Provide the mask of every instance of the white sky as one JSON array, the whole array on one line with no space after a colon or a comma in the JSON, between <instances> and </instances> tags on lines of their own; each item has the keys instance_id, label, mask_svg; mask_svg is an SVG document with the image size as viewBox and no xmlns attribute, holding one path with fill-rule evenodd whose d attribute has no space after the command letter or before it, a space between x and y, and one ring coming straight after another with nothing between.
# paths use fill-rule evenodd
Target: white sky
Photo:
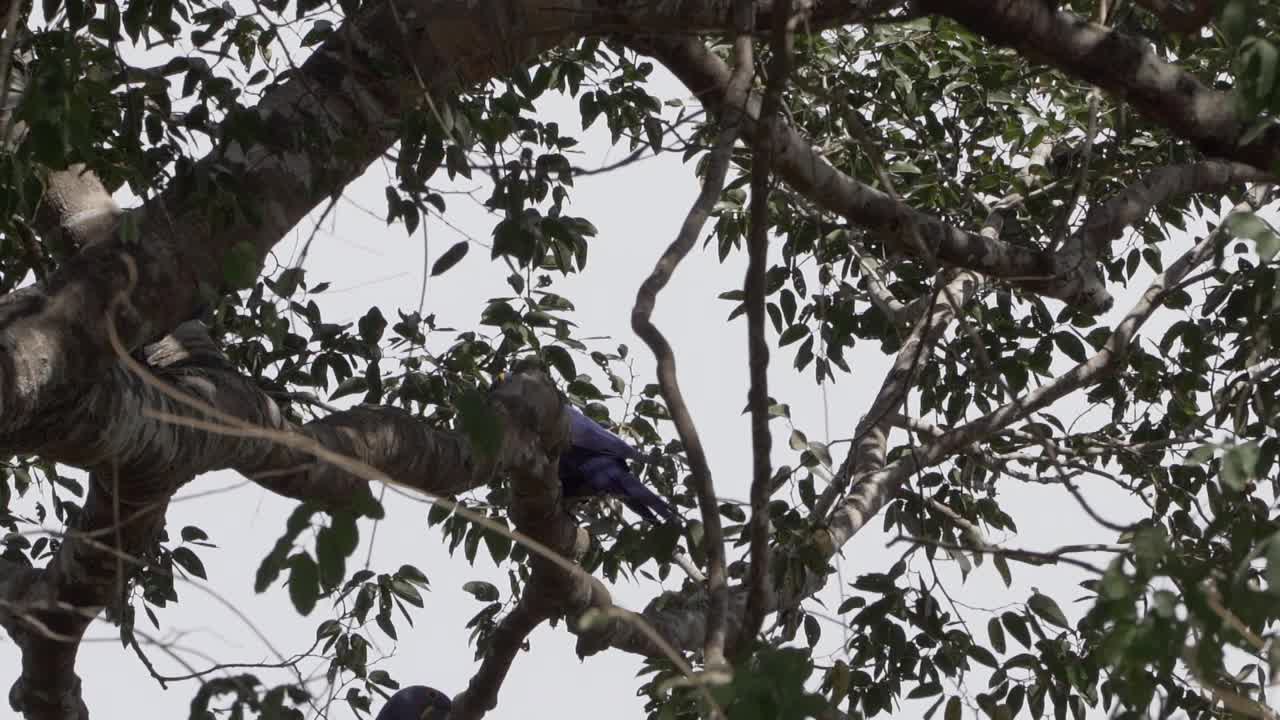
<instances>
[{"instance_id":1,"label":"white sky","mask_svg":"<svg viewBox=\"0 0 1280 720\"><path fill-rule=\"evenodd\" d=\"M181 493L168 514L171 536L188 523L204 528L219 549L199 551L209 575L208 587L179 583L180 604L160 613L164 634L182 634L178 644L211 658L186 657L198 669L215 662L273 663L275 656L231 608L245 614L286 655L308 648L317 625L330 616L323 601L309 618L298 618L281 583L259 596L252 591L254 570L277 536L294 505L225 472L202 477ZM588 217L601 231L591 245L588 273L557 281L557 290L575 301L582 335L608 335L630 346L642 384L652 378L652 361L642 342L629 330L629 313L637 286L674 235L696 191L692 168L671 152L605 175L579 179L568 213ZM659 300L655 318L676 348L681 383L706 444L719 495L743 500L748 496L750 460L747 418L741 414L747 388L744 321L724 322L732 305L714 296L741 284L744 256L719 264L713 247L691 253ZM383 664L402 684L430 684L453 696L464 688L477 666L463 624L483 606L460 588L468 579L489 579L506 593L505 572L494 569L483 551L472 569L461 556L448 557L440 530L425 528L427 504L387 494L388 517L378 527L372 556L374 570L391 571L406 561L425 571L433 585L412 629L399 621L400 645L393 645L371 623L365 634L393 656ZM344 201L321 227L307 265L309 282L332 281L332 289L316 297L330 322L354 321L372 304L394 319L396 308L416 310L422 281L423 245L420 232L412 237ZM498 720L552 716L564 719L641 716L637 657L612 651L579 662L573 652L573 635L544 626L531 637L532 652L518 656L491 718ZM131 652L120 649L116 628L98 621L90 631L78 664L90 710L98 718L185 718L195 683L177 683L162 691ZM1001 480L1002 500L1022 531L1016 538L990 537L1018 548L1050 549L1060 544L1114 540L1091 522L1062 493ZM509 294L505 265L489 263L486 249L476 246L458 266L429 282L425 311L436 313L442 326L473 327L486 298ZM1083 612L1078 572L1013 566L1015 587L1008 591L988 561L962 585L958 573L938 562L956 600L981 609L1022 601L1032 585L1055 597L1072 618ZM869 343L846 356L855 371L828 388L830 436L848 437L891 362ZM823 401L810 370L800 377L791 368L795 346L773 351L770 393L791 406L795 423L813 439L823 438ZM901 555L902 547L888 548L878 519L844 549L843 571L846 582L864 572L884 570ZM389 169L378 164L346 190L348 198L382 216ZM486 243L494 221L466 198L449 195L449 221ZM610 150L602 121L583 137L578 165L594 166L622 156L624 149ZM1103 513L1114 520L1129 518L1135 503L1111 488L1086 486L1085 491ZM548 94L540 105L569 132L578 126L576 102ZM638 610L662 588L624 584L612 588L618 603ZM774 422L774 466L798 463L781 422ZM432 259L458 239L457 234L432 218L430 249ZM315 224L309 219L276 247L280 259L292 256ZM18 672L17 652L0 651L0 675L5 689ZM651 92L663 98L688 94L661 70ZM841 627L825 621L822 654L838 652ZM182 673L168 657L149 649L161 673ZM975 638L985 639L986 613L969 613ZM835 579L822 595L831 615L840 599ZM350 569L366 555L370 534L367 521ZM1055 410L1068 419L1083 407L1078 396ZM1136 296L1132 289L1114 289L1122 313ZM236 484L237 489L185 502L182 497ZM353 717L344 701L334 702L329 718ZM1144 335L1156 338L1168 321L1155 320ZM969 682L972 693L985 689L985 674ZM915 704L900 716L919 714ZM152 630L142 616L136 627Z\"/></svg>"}]
</instances>

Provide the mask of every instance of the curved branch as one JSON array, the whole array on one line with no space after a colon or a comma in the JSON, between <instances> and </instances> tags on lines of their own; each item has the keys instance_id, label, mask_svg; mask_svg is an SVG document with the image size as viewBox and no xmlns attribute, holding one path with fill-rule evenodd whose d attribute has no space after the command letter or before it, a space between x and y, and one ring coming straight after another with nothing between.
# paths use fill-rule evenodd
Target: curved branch
<instances>
[{"instance_id":1,"label":"curved branch","mask_svg":"<svg viewBox=\"0 0 1280 720\"><path fill-rule=\"evenodd\" d=\"M1271 175L1243 163L1215 160L1168 166L1155 169L1138 181L1126 187L1104 202L1092 208L1072 241L1081 244L1085 251L1095 257L1102 257L1108 254L1107 243L1120 238L1124 231L1140 222L1158 205L1175 197L1201 193L1220 192L1242 184L1268 181Z\"/></svg>"},{"instance_id":2,"label":"curved branch","mask_svg":"<svg viewBox=\"0 0 1280 720\"><path fill-rule=\"evenodd\" d=\"M719 136L709 156L703 184L677 235L638 290L631 317L632 327L655 355L660 389L687 455L704 526L709 585L711 598L708 614L709 632L705 638L704 661L709 666L723 665L726 641L727 581L724 544L719 512L709 465L696 428L679 386L673 349L651 318L658 294L668 283L677 266L694 246L723 189L733 149L745 119L742 113L731 110L722 118ZM751 36L740 31L734 45L735 68L726 82L731 91L745 95L750 86L754 70ZM738 28L745 29L751 27L751 3L738 0L734 4Z\"/></svg>"},{"instance_id":3,"label":"curved branch","mask_svg":"<svg viewBox=\"0 0 1280 720\"><path fill-rule=\"evenodd\" d=\"M824 519L839 497L846 489L850 479L883 468L886 459L888 434L921 366L921 360L955 318L955 308L964 306L976 296L983 285L983 279L975 273L963 272L958 274L932 298L926 312L903 343L872 404L855 429L852 449L815 505L812 517ZM947 294L949 289L954 295L954 304Z\"/></svg>"}]
</instances>

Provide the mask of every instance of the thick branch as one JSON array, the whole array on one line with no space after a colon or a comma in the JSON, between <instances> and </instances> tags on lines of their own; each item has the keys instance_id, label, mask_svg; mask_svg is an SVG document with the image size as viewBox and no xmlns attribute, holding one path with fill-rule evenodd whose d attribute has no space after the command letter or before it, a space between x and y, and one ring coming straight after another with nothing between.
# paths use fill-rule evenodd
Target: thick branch
<instances>
[{"instance_id":1,"label":"thick branch","mask_svg":"<svg viewBox=\"0 0 1280 720\"><path fill-rule=\"evenodd\" d=\"M809 198L822 207L876 233L878 238L906 254L919 254L913 238L917 235L940 263L975 270L995 278L1011 278L1019 286L1036 293L1097 311L1108 309L1112 300L1095 266L1059 260L1057 256L958 229L895 200L887 194L863 184L836 169L812 147L798 130L784 123L776 123L773 132L775 170L797 192ZM749 131L759 118L760 97L729 88L727 66L695 38L659 37L633 43L639 50L652 54L671 70L698 98L711 113L733 112L744 117Z\"/></svg>"},{"instance_id":2,"label":"thick branch","mask_svg":"<svg viewBox=\"0 0 1280 720\"><path fill-rule=\"evenodd\" d=\"M551 478L559 500L554 466L543 448L559 449L567 434L558 394L546 377L520 377L494 398L494 409L503 419L504 436L497 457L480 459L457 434L416 427L408 415L359 408L298 429L287 428L276 405L250 382L235 374L221 359L198 323L187 323L172 337L147 349L158 378L146 380L118 366L76 406L62 411L76 414L77 424L58 423L61 412L5 439L4 452L38 453L47 459L92 469L90 491L78 523L45 570L0 567L0 621L23 651L24 672L11 696L29 718L85 718L73 666L80 636L102 607L119 606L121 589L138 569L163 525L168 500L182 484L200 472L229 467L255 472L266 487L346 511L372 499L367 483L314 459L304 446L326 441L388 474L428 469L419 476L398 476L402 484L439 495L477 486L503 468L520 467ZM286 430L304 442L277 445ZM552 540L545 531L536 538L550 545ZM588 602L606 603L588 592ZM224 432L208 432L210 426L225 428ZM569 527L569 546L577 538Z\"/></svg>"},{"instance_id":3,"label":"thick branch","mask_svg":"<svg viewBox=\"0 0 1280 720\"><path fill-rule=\"evenodd\" d=\"M1237 104L1229 93L1214 91L1189 72L1158 57L1147 40L1100 26L1068 11L1056 9L1057 3L1001 0L922 0L921 9L954 19L968 29L996 43L1014 48L1026 57L1049 64L1122 98L1144 115L1191 142L1207 155L1232 159L1269 172L1280 160L1280 128L1270 127L1246 145L1243 141L1253 119L1240 116Z\"/></svg>"},{"instance_id":4,"label":"thick branch","mask_svg":"<svg viewBox=\"0 0 1280 720\"><path fill-rule=\"evenodd\" d=\"M469 2L433 3L429 22L423 22L420 3L414 0L370 4L330 37L290 78L268 91L255 111L268 128L309 128L305 144L275 136L247 146L236 141L222 146L138 213L139 243L127 244L118 238L88 248L64 265L42 292L0 299L0 437L30 421L39 412L75 396L80 385L101 378L112 364L105 322L91 322L122 293L132 301L112 318L126 347L133 348L177 325L197 306L199 283L221 284L223 260L234 246L248 243L260 258L312 209L360 174L397 139L397 119L422 93L408 82L414 68L431 93L486 79L567 38L571 27L548 33L565 22L558 3L504 3L492 13L477 12ZM198 191L202 183L232 184L238 198L258 205L227 223L225 209L210 206L212 194Z\"/></svg>"},{"instance_id":5,"label":"thick branch","mask_svg":"<svg viewBox=\"0 0 1280 720\"><path fill-rule=\"evenodd\" d=\"M1242 163L1209 160L1193 163L1161 167L1150 172L1139 181L1126 187L1105 202L1092 208L1072 241L1083 246L1085 252L1095 257L1104 257L1109 254L1108 243L1120 238L1125 230L1139 223L1158 205L1176 197L1200 193L1220 193L1234 186L1269 180L1269 174Z\"/></svg>"}]
</instances>

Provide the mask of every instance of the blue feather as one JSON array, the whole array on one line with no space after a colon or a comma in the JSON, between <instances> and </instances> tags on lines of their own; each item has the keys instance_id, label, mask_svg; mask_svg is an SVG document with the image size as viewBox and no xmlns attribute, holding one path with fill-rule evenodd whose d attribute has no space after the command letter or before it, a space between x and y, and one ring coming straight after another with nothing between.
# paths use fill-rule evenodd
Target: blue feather
<instances>
[{"instance_id":1,"label":"blue feather","mask_svg":"<svg viewBox=\"0 0 1280 720\"><path fill-rule=\"evenodd\" d=\"M375 720L444 720L451 709L451 700L441 692L431 687L417 685L404 688L393 694L377 715Z\"/></svg>"},{"instance_id":2,"label":"blue feather","mask_svg":"<svg viewBox=\"0 0 1280 720\"><path fill-rule=\"evenodd\" d=\"M641 459L641 454L620 438L588 418L571 405L565 405L570 421L570 447L561 454L559 472L565 497L600 496L615 496L640 516L654 523L659 522L658 515L669 521L677 513L671 505L647 488L628 468L627 459Z\"/></svg>"}]
</instances>

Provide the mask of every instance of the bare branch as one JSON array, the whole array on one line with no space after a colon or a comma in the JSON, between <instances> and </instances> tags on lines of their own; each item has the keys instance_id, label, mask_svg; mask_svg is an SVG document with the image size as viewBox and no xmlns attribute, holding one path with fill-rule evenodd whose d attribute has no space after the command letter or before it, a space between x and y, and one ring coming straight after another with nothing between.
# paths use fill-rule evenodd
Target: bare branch
<instances>
[{"instance_id":1,"label":"bare branch","mask_svg":"<svg viewBox=\"0 0 1280 720\"><path fill-rule=\"evenodd\" d=\"M750 220L748 243L748 265L744 285L748 333L748 359L750 382L748 393L752 442L753 472L750 490L751 517L749 523L750 552L749 593L741 630L735 644L737 652L749 647L763 624L766 608L772 604L772 580L769 569L770 542L769 500L771 493L771 460L772 438L769 427L768 384L769 350L765 335L765 307L770 187L770 173L774 163L773 126L780 119L781 96L790 75L794 40L791 15L792 0L779 0L775 15L767 86L755 130L752 158Z\"/></svg>"},{"instance_id":2,"label":"bare branch","mask_svg":"<svg viewBox=\"0 0 1280 720\"><path fill-rule=\"evenodd\" d=\"M725 555L719 511L709 465L690 412L679 387L673 350L663 334L651 320L658 293L665 287L677 266L693 247L723 189L733 148L743 124L743 113L729 110L721 119L722 128L709 158L702 187L677 236L660 258L652 272L641 285L632 312L632 328L646 343L655 355L660 388L690 463L695 494L698 498L704 528L711 601L707 611L709 631L705 637L704 660L708 666L719 667L725 662L727 598ZM747 1L737 0L735 4L735 24L739 31L734 44L735 67L727 82L731 91L743 96L748 93L754 71L751 38L743 29L750 27L752 9Z\"/></svg>"}]
</instances>

